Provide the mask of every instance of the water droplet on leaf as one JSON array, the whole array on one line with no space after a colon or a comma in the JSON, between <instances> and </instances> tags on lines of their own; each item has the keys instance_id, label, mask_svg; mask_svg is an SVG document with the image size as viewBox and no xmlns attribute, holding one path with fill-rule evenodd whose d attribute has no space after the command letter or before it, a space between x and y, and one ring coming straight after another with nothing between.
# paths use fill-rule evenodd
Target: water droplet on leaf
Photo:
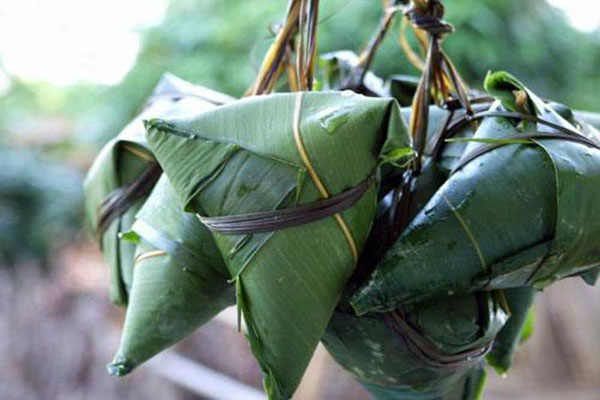
<instances>
[{"instance_id":1,"label":"water droplet on leaf","mask_svg":"<svg viewBox=\"0 0 600 400\"><path fill-rule=\"evenodd\" d=\"M323 128L328 132L326 133L332 134L342 126L348 121L349 117L350 107L329 107L319 113L317 117L322 128Z\"/></svg>"}]
</instances>

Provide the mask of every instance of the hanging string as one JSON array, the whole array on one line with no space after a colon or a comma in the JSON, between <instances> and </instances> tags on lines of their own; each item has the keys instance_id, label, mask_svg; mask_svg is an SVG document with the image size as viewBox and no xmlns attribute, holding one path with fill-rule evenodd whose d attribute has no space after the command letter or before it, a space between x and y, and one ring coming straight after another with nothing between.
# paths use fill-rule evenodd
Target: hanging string
<instances>
[{"instance_id":1,"label":"hanging string","mask_svg":"<svg viewBox=\"0 0 600 400\"><path fill-rule=\"evenodd\" d=\"M314 69L316 58L316 37L318 21L319 0L300 0L300 11L298 21L299 29L299 37L296 55L296 64L297 76L300 90L307 91L312 90L314 75Z\"/></svg>"},{"instance_id":2,"label":"hanging string","mask_svg":"<svg viewBox=\"0 0 600 400\"><path fill-rule=\"evenodd\" d=\"M258 95L267 94L273 91L278 80L282 73L286 72L289 77L290 90L294 91L299 90L304 91L311 90L313 85L317 46L317 31L319 11L319 0L290 0L285 21L280 28L273 43L267 51L254 83L245 95ZM298 41L294 47L294 39L298 34ZM294 49L296 54L294 63Z\"/></svg>"},{"instance_id":3,"label":"hanging string","mask_svg":"<svg viewBox=\"0 0 600 400\"><path fill-rule=\"evenodd\" d=\"M452 33L454 29L449 23L443 20L444 8L439 0L414 0L410 8L405 11L405 18L412 24L415 35L421 47L425 49L425 60L421 60L410 47L404 35L406 28L406 21L401 29L401 46L405 51L409 60L418 67L422 66L423 72L413 101L410 125L410 131L414 139L417 155L413 167L414 172L418 173L421 168L421 158L424 153L426 143L429 112L429 105L432 101L441 106L452 99L457 99L468 114L473 113L468 96L468 89L453 63L441 48L441 42L447 34Z\"/></svg>"},{"instance_id":4,"label":"hanging string","mask_svg":"<svg viewBox=\"0 0 600 400\"><path fill-rule=\"evenodd\" d=\"M247 95L259 95L267 93L274 85L281 72L282 62L286 52L288 44L298 30L298 19L300 12L300 7L302 0L291 0L289 4L286 19L277 34L275 40L268 50L264 58L254 83L251 88L247 91Z\"/></svg>"},{"instance_id":5,"label":"hanging string","mask_svg":"<svg viewBox=\"0 0 600 400\"><path fill-rule=\"evenodd\" d=\"M444 8L439 0L412 0L410 7L404 9L404 17L405 21L401 27L401 37L404 35L410 22L416 38L425 56L423 61L412 49L404 36L401 46L406 50L408 59L418 67L422 67L422 74L413 99L410 123L410 132L413 138L416 157L403 175L401 182L394 192L392 209L389 215L390 227L390 239L392 244L409 223L409 216L407 211L412 203L414 182L418 177L422 168L422 161L427 143L429 112L429 106L433 102L446 109L447 104L458 102L468 116L473 114L470 100L468 96L468 89L459 75L454 65L441 48L441 43L446 35L453 32L454 28L447 22L443 20ZM435 148L442 148L435 143L442 140L442 135L433 138L431 145Z\"/></svg>"},{"instance_id":6,"label":"hanging string","mask_svg":"<svg viewBox=\"0 0 600 400\"><path fill-rule=\"evenodd\" d=\"M317 30L319 11L319 0L312 0L309 10L307 25L307 35L308 33L307 47L306 76L307 90L312 90L314 79L314 71L316 62L317 44Z\"/></svg>"},{"instance_id":7,"label":"hanging string","mask_svg":"<svg viewBox=\"0 0 600 400\"><path fill-rule=\"evenodd\" d=\"M423 71L425 64L424 60L414 51L407 38L407 30L410 25L410 22L406 16L403 16L400 27L400 33L398 38L398 42L400 47L405 54L409 62L416 68L421 71ZM418 31L413 28L413 32L418 32ZM417 37L416 33L414 37Z\"/></svg>"},{"instance_id":8,"label":"hanging string","mask_svg":"<svg viewBox=\"0 0 600 400\"><path fill-rule=\"evenodd\" d=\"M374 59L375 55L391 26L395 16L403 8L396 4L396 0L387 0L384 4L384 14L380 22L378 27L365 48L359 56L357 64L353 67L346 81L342 86L343 88L357 91L362 85L366 75L370 68Z\"/></svg>"}]
</instances>

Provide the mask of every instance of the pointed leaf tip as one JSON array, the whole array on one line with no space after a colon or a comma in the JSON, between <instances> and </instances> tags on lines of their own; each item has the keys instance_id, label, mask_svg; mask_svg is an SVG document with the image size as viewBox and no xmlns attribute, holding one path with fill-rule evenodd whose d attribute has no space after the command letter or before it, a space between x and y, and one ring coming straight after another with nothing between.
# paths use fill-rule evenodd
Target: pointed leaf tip
<instances>
[{"instance_id":1,"label":"pointed leaf tip","mask_svg":"<svg viewBox=\"0 0 600 400\"><path fill-rule=\"evenodd\" d=\"M522 89L523 85L516 77L509 73L505 71L490 71L486 75L484 82L484 86L485 90L491 93L492 91L497 90L501 88L506 89L506 86L510 86L514 89Z\"/></svg>"},{"instance_id":2,"label":"pointed leaf tip","mask_svg":"<svg viewBox=\"0 0 600 400\"><path fill-rule=\"evenodd\" d=\"M129 361L124 359L116 359L111 363L106 366L107 370L110 375L121 377L128 375L133 369L133 367Z\"/></svg>"}]
</instances>

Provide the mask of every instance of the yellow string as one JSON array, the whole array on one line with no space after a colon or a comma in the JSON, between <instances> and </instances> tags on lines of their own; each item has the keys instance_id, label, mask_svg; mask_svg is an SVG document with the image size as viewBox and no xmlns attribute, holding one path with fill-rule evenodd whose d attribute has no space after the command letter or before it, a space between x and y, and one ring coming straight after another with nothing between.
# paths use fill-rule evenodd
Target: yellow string
<instances>
[{"instance_id":1,"label":"yellow string","mask_svg":"<svg viewBox=\"0 0 600 400\"><path fill-rule=\"evenodd\" d=\"M296 74L296 70L291 62L292 61L288 61L286 68L288 76L289 81L289 85L290 91L295 92L299 91L299 86L298 79ZM291 55L290 58L291 60Z\"/></svg>"},{"instance_id":2,"label":"yellow string","mask_svg":"<svg viewBox=\"0 0 600 400\"><path fill-rule=\"evenodd\" d=\"M413 50L407 38L407 29L409 25L409 21L405 15L402 19L400 29L400 33L398 37L398 41L399 45L404 52L409 62L416 68L422 71L424 70L425 64L424 60Z\"/></svg>"},{"instance_id":3,"label":"yellow string","mask_svg":"<svg viewBox=\"0 0 600 400\"><path fill-rule=\"evenodd\" d=\"M246 95L254 95L263 94L265 82L269 73L273 68L275 63L276 63L280 60L277 59L280 54L283 46L287 45L291 36L297 27L296 23L298 19L300 10L300 2L295 0L290 5L284 26L278 32L275 40L271 45L264 58L253 86L246 91Z\"/></svg>"},{"instance_id":4,"label":"yellow string","mask_svg":"<svg viewBox=\"0 0 600 400\"><path fill-rule=\"evenodd\" d=\"M323 198L329 198L330 196L328 192L311 163L307 153L301 136L300 129L302 98L303 92L298 92L295 103L293 122L293 133L295 141L300 157L308 172L311 178L317 187L320 193ZM351 253L355 262L358 262L358 250L352 235L343 218L339 213L335 213L334 217L345 236L349 245Z\"/></svg>"},{"instance_id":5,"label":"yellow string","mask_svg":"<svg viewBox=\"0 0 600 400\"><path fill-rule=\"evenodd\" d=\"M134 261L134 265L136 265L142 261L150 258L162 256L166 256L167 252L159 250L155 250L157 251L152 251L140 254L141 255L136 256Z\"/></svg>"},{"instance_id":6,"label":"yellow string","mask_svg":"<svg viewBox=\"0 0 600 400\"><path fill-rule=\"evenodd\" d=\"M141 159L145 161L153 162L156 160L153 156L142 150L138 149L133 146L125 144L121 144L122 148L126 151L135 155Z\"/></svg>"}]
</instances>

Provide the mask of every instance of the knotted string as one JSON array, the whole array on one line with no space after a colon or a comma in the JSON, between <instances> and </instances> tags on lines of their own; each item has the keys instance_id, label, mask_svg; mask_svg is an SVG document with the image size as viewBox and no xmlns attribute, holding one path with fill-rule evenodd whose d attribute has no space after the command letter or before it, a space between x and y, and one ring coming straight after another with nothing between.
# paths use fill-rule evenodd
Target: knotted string
<instances>
[{"instance_id":1,"label":"knotted string","mask_svg":"<svg viewBox=\"0 0 600 400\"><path fill-rule=\"evenodd\" d=\"M427 38L426 49L426 57L423 68L423 72L413 101L410 125L410 130L414 140L417 154L413 167L413 171L418 174L421 168L421 158L424 154L427 134L429 111L429 104L433 101L441 106L453 99L457 99L468 114L472 113L471 105L468 96L468 90L453 64L441 48L441 42L447 34L452 33L454 29L451 24L443 20L444 8L439 0L413 2L410 8L405 11L405 16L412 24L414 29L425 33Z\"/></svg>"},{"instance_id":2,"label":"knotted string","mask_svg":"<svg viewBox=\"0 0 600 400\"><path fill-rule=\"evenodd\" d=\"M453 26L444 20L444 8L440 0L414 0L411 6L404 12L405 18L411 22L417 37L425 48L426 52L422 75L413 99L410 123L410 132L413 138L416 156L404 175L402 183L394 193L394 202L390 220L393 241L400 234L408 223L408 213L402 211L409 206L412 200L411 190L414 181L420 174L422 167L422 161L427 143L427 138L429 114L429 105L433 102L446 109L446 104L458 102L467 115L474 114L468 94L468 88L464 83L454 65L441 48L441 43L445 36L454 31ZM434 142L432 144L434 148L440 147ZM456 104L452 104L452 108L456 108ZM438 137L433 140L442 140Z\"/></svg>"}]
</instances>

